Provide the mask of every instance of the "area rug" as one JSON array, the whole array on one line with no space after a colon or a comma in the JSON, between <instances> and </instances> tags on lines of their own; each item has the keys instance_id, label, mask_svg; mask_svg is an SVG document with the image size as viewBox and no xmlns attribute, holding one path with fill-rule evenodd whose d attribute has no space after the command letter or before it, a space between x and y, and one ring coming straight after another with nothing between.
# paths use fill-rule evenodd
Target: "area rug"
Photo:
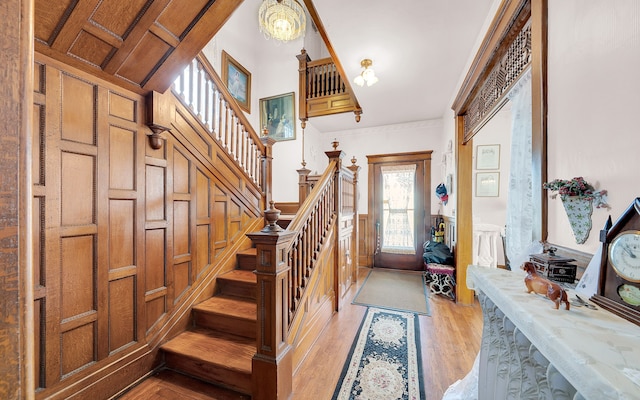
<instances>
[{"instance_id":1,"label":"area rug","mask_svg":"<svg viewBox=\"0 0 640 400\"><path fill-rule=\"evenodd\" d=\"M428 290L425 280L424 273L409 271L399 271L383 269L372 269L351 303L355 304L378 307L394 310L405 311L426 315L430 315L428 299Z\"/></svg>"},{"instance_id":2,"label":"area rug","mask_svg":"<svg viewBox=\"0 0 640 400\"><path fill-rule=\"evenodd\" d=\"M340 379L333 396L332 400L390 400L397 399L416 400L424 398L422 379L419 325L417 314L369 307L343 368Z\"/></svg>"}]
</instances>

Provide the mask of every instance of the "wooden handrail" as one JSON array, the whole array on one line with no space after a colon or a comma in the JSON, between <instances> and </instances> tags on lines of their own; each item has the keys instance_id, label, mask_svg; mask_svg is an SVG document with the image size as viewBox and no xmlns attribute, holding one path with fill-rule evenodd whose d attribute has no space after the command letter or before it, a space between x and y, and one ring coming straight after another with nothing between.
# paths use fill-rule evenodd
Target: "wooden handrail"
<instances>
[{"instance_id":1,"label":"wooden handrail","mask_svg":"<svg viewBox=\"0 0 640 400\"><path fill-rule=\"evenodd\" d=\"M287 398L291 392L293 346L297 352L299 335L310 333L304 325L310 297L319 295L310 288L318 288L317 282L333 281L323 294L333 306L338 309L350 284L355 281L357 258L357 235L357 211L356 198L357 172L359 168L355 164L349 167L342 167L343 152L335 149L326 153L329 159L329 165L312 188L285 231L276 225L278 212L273 205L266 213L269 224L262 230L247 235L253 240L257 253L256 271L258 288L257 352L253 359L253 379L255 400L282 398ZM265 379L275 378L276 384L265 387Z\"/></svg>"},{"instance_id":2,"label":"wooden handrail","mask_svg":"<svg viewBox=\"0 0 640 400\"><path fill-rule=\"evenodd\" d=\"M244 114L202 52L188 66L173 83L172 90L176 96L192 112L211 135L232 158L250 179L262 188L263 193L268 193L270 184L266 178L264 163L267 153L266 147L261 138L255 131Z\"/></svg>"},{"instance_id":3,"label":"wooden handrail","mask_svg":"<svg viewBox=\"0 0 640 400\"><path fill-rule=\"evenodd\" d=\"M296 233L286 249L286 259L290 267L289 274L288 296L289 300L288 329L295 316L307 285L307 282L315 263L317 253L323 245L336 216L336 183L334 176L337 170L337 164L335 160L330 162L327 168L303 203L293 219L287 229Z\"/></svg>"}]
</instances>

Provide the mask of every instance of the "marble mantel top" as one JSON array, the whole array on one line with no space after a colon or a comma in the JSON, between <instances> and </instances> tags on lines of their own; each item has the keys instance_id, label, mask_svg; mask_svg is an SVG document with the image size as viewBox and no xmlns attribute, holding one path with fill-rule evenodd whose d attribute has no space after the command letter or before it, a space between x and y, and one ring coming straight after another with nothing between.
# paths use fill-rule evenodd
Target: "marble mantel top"
<instances>
[{"instance_id":1,"label":"marble mantel top","mask_svg":"<svg viewBox=\"0 0 640 400\"><path fill-rule=\"evenodd\" d=\"M572 307L567 312L562 304L559 310L555 310L553 302L540 295L526 293L524 281L524 273L474 266L469 266L467 272L467 286L472 289L483 292L517 327L579 392L584 398L597 400L606 399L640 399L640 327L605 310L591 310L584 307ZM576 296L569 290L569 299Z\"/></svg>"}]
</instances>

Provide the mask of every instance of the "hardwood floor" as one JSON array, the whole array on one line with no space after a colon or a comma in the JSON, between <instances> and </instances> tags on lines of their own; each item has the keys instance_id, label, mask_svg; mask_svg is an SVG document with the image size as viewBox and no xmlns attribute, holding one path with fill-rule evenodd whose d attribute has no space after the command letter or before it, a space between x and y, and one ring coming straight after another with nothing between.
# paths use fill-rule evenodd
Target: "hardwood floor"
<instances>
[{"instance_id":1,"label":"hardwood floor","mask_svg":"<svg viewBox=\"0 0 640 400\"><path fill-rule=\"evenodd\" d=\"M443 297L436 296L429 299L431 316L419 316L425 400L439 400L450 384L465 376L471 368L480 346L482 329L482 315L478 302L471 306L461 306ZM364 306L349 304L369 272L369 268L359 268L359 283L350 287L348 300L341 311L335 315L294 376L292 400L318 400L331 399L335 387L339 379L342 368L366 310ZM222 393L212 393L197 382L168 387L166 382L158 379L154 376L146 380L124 395L121 399L147 400L152 399L232 399L232 395ZM187 382L189 378L179 375L176 380Z\"/></svg>"},{"instance_id":2,"label":"hardwood floor","mask_svg":"<svg viewBox=\"0 0 640 400\"><path fill-rule=\"evenodd\" d=\"M431 316L419 316L425 400L433 400L440 399L450 384L464 377L470 370L480 347L482 328L482 315L478 302L471 306L461 306L441 296L434 296L429 299ZM347 303L339 313L335 314L325 331L294 376L293 385L293 399L299 400L316 399L330 399L337 384L344 363L367 307ZM350 299L356 294L368 272L369 268L360 268L358 284L350 289Z\"/></svg>"}]
</instances>

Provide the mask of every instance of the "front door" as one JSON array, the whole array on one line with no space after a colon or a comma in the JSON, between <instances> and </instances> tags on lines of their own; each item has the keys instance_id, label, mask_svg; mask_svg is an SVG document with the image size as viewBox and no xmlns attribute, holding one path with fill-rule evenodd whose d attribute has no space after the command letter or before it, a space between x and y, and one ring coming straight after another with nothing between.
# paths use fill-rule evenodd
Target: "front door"
<instances>
[{"instance_id":1,"label":"front door","mask_svg":"<svg viewBox=\"0 0 640 400\"><path fill-rule=\"evenodd\" d=\"M368 156L369 166L369 190L370 230L375 241L374 246L373 267L411 270L423 270L422 245L426 241L431 228L430 223L430 167L431 151L426 152L408 153Z\"/></svg>"}]
</instances>

